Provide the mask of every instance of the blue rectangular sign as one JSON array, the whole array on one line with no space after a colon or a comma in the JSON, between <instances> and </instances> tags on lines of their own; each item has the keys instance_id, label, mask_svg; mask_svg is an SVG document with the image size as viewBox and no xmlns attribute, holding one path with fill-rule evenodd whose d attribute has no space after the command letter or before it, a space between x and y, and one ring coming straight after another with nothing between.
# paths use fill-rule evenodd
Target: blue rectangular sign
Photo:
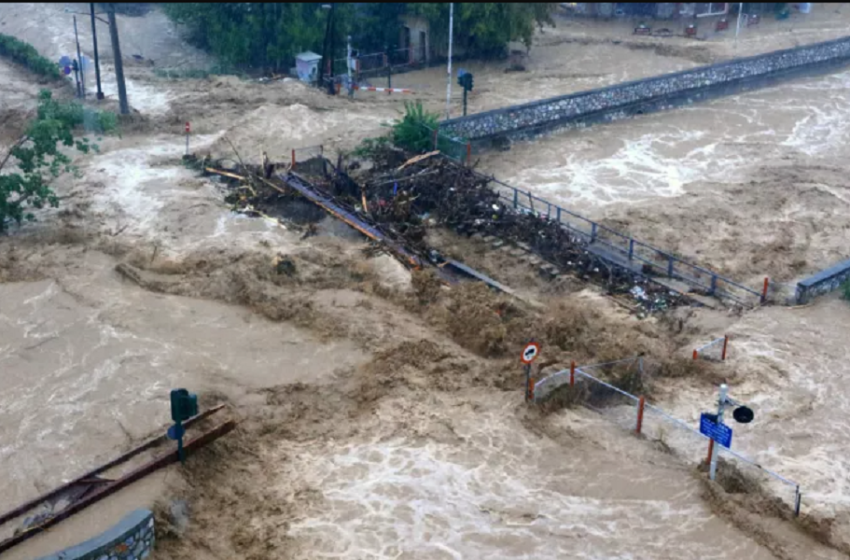
<instances>
[{"instance_id":1,"label":"blue rectangular sign","mask_svg":"<svg viewBox=\"0 0 850 560\"><path fill-rule=\"evenodd\" d=\"M700 433L709 437L721 445L727 448L731 448L732 433L732 429L724 424L717 424L714 420L714 416L703 412L700 419Z\"/></svg>"}]
</instances>

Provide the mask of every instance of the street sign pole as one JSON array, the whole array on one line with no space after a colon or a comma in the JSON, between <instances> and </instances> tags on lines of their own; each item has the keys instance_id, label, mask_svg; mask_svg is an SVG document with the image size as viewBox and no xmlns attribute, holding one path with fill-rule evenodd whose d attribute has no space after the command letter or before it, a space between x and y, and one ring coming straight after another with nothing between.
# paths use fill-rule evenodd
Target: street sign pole
<instances>
[{"instance_id":1,"label":"street sign pole","mask_svg":"<svg viewBox=\"0 0 850 560\"><path fill-rule=\"evenodd\" d=\"M728 387L726 384L720 384L719 395L717 419L717 425L722 427L723 421L723 414L725 405L727 401ZM715 444L712 448L712 451L710 465L710 478L713 482L716 476L717 460L719 453L719 447Z\"/></svg>"},{"instance_id":2,"label":"street sign pole","mask_svg":"<svg viewBox=\"0 0 850 560\"><path fill-rule=\"evenodd\" d=\"M528 402L531 398L530 383L531 369L531 365L529 364L525 366L525 401Z\"/></svg>"}]
</instances>

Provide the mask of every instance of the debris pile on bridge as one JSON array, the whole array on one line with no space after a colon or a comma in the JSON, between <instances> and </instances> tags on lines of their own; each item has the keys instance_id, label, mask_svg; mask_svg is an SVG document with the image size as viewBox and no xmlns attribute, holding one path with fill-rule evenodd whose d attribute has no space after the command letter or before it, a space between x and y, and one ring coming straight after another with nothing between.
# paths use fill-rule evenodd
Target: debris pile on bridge
<instances>
[{"instance_id":1,"label":"debris pile on bridge","mask_svg":"<svg viewBox=\"0 0 850 560\"><path fill-rule=\"evenodd\" d=\"M334 163L320 157L298 163L294 171L288 166L247 167L247 172L241 176L228 200L240 211L280 215L280 206L290 204L294 195L284 179L289 173L302 178L409 250L438 266L445 259L425 242L428 227L445 227L464 235L491 236L533 252L559 270L571 273L580 279L604 286L610 294L627 297L639 311L649 312L690 303L687 298L630 270L609 263L588 250L587 243L548 218L517 210L505 202L490 185L490 179L435 152L414 156L392 147L383 147L374 151L368 161L345 163L341 157Z\"/></svg>"}]
</instances>

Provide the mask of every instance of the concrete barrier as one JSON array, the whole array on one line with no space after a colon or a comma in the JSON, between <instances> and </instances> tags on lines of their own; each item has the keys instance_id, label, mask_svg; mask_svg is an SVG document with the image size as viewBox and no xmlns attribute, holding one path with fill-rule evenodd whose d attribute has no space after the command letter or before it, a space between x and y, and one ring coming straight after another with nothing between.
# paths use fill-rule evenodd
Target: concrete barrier
<instances>
[{"instance_id":1,"label":"concrete barrier","mask_svg":"<svg viewBox=\"0 0 850 560\"><path fill-rule=\"evenodd\" d=\"M154 546L154 524L152 512L146 509L139 509L127 515L117 524L103 533L87 541L54 554L40 558L39 560L143 560L149 556Z\"/></svg>"},{"instance_id":2,"label":"concrete barrier","mask_svg":"<svg viewBox=\"0 0 850 560\"><path fill-rule=\"evenodd\" d=\"M527 137L557 129L613 120L638 114L660 110L769 85L792 78L831 71L850 63L850 36L841 39L734 60L722 63L587 91L484 112L440 122L441 132L451 137L469 139L475 141Z\"/></svg>"},{"instance_id":3,"label":"concrete barrier","mask_svg":"<svg viewBox=\"0 0 850 560\"><path fill-rule=\"evenodd\" d=\"M850 259L820 272L798 283L796 291L796 300L798 304L803 304L807 303L816 296L825 294L838 289L843 282L850 281Z\"/></svg>"}]
</instances>

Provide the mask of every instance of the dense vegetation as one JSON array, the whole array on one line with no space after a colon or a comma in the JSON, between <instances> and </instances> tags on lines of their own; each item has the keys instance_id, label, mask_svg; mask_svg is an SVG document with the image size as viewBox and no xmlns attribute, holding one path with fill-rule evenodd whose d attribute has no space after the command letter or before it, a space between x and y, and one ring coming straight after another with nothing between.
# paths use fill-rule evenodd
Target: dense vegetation
<instances>
[{"instance_id":1,"label":"dense vegetation","mask_svg":"<svg viewBox=\"0 0 850 560\"><path fill-rule=\"evenodd\" d=\"M329 10L322 9L322 4L300 3L180 3L162 5L172 19L187 26L192 43L211 52L228 64L267 70L284 71L293 65L295 55L307 49L322 54ZM399 48L401 26L399 17L405 14L419 15L427 19L430 25L432 44L447 43L449 8L447 3L335 3L333 28L334 58L343 58L345 51L345 37L351 33L354 48L367 53ZM554 3L459 3L455 5L454 42L470 56L493 56L503 53L508 41L522 41L529 47L535 26L553 22L550 16Z\"/></svg>"},{"instance_id":2,"label":"dense vegetation","mask_svg":"<svg viewBox=\"0 0 850 560\"><path fill-rule=\"evenodd\" d=\"M26 67L31 71L39 75L52 79L59 79L61 75L59 68L57 64L40 55L33 46L8 35L0 34L0 55L9 59L14 62Z\"/></svg>"},{"instance_id":3,"label":"dense vegetation","mask_svg":"<svg viewBox=\"0 0 850 560\"><path fill-rule=\"evenodd\" d=\"M0 232L5 231L10 224L35 219L31 209L39 209L48 206L58 207L58 198L50 187L49 182L65 172L76 172L70 157L61 151L62 147L73 147L84 153L98 149L97 144L91 144L86 137L74 138L75 129L82 127L95 132L106 132L116 129L117 118L114 113L92 111L75 102L56 102L49 90L42 90L39 95L36 118L30 122L24 134L0 160Z\"/></svg>"}]
</instances>

